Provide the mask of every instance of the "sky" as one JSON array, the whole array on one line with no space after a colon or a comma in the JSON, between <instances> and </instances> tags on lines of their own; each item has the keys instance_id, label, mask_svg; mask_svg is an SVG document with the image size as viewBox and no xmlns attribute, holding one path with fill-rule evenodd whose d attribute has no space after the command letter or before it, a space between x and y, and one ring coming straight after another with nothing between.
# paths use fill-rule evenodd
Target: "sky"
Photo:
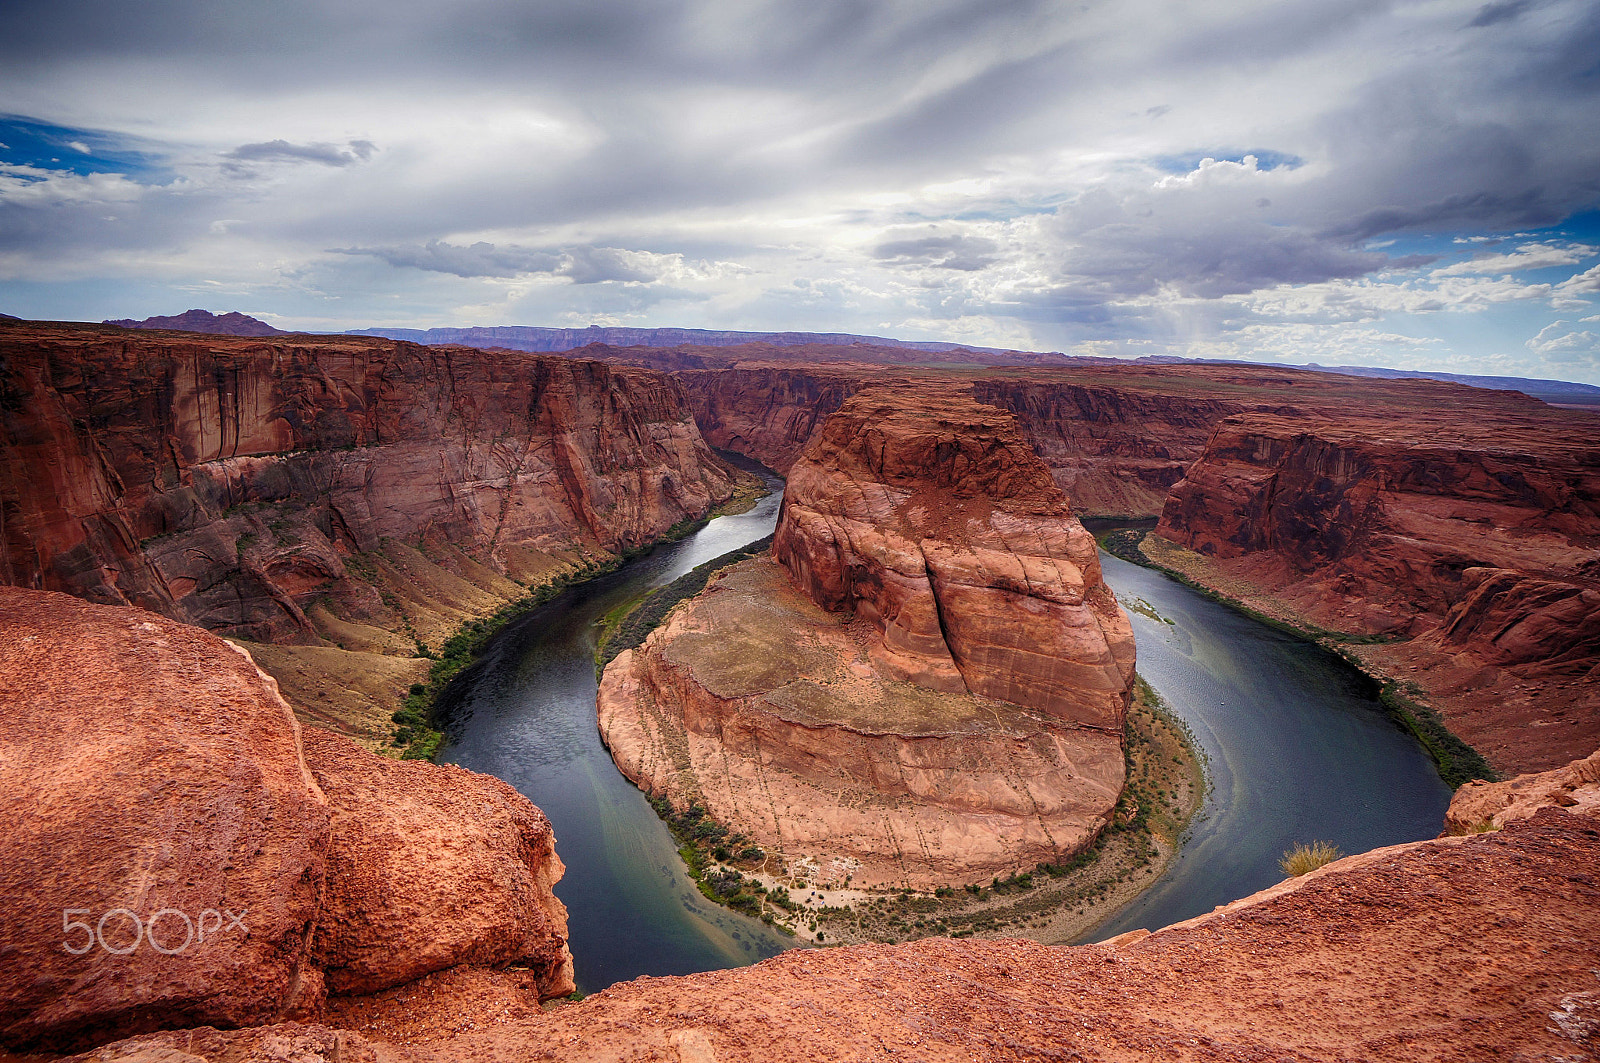
<instances>
[{"instance_id":1,"label":"sky","mask_svg":"<svg viewBox=\"0 0 1600 1063\"><path fill-rule=\"evenodd\" d=\"M1105 356L1159 354L1535 376L1600 383L1600 5L1591 0L1265 0L1036 2L1032 0L327 0L8 0L0 9L0 313L73 321L238 309L285 329L589 324L847 332Z\"/></svg>"}]
</instances>

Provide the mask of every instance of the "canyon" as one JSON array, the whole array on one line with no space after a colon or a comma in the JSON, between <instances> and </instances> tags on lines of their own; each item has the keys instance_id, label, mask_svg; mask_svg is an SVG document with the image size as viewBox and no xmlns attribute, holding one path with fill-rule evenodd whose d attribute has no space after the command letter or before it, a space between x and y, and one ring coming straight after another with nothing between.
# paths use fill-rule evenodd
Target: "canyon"
<instances>
[{"instance_id":1,"label":"canyon","mask_svg":"<svg viewBox=\"0 0 1600 1063\"><path fill-rule=\"evenodd\" d=\"M0 1044L97 1060L1004 1058L1579 1058L1600 1048L1600 928L1597 694L1597 418L1506 392L1245 366L919 366L768 348L602 350L552 357L354 337L238 337L4 321L0 329L0 750L13 829L0 843L0 886L16 908L0 933ZM633 982L544 1011L573 988L556 841L541 812L497 779L391 755L388 715L430 666L424 647L556 580L585 574L707 513L740 486L711 445L750 455L791 477L774 554L726 570L606 673L599 719L619 763L643 788L694 803L819 875L914 888L1006 873L1076 851L1102 828L1119 786L1133 646L1079 516L1147 518L1142 557L1323 640L1424 702L1514 779L1461 787L1441 838L1353 856L1186 923L1079 949L950 939L796 952L741 970ZM226 909L250 925L170 954L134 938L128 916L161 916L162 945ZM62 950L89 930L89 956Z\"/></svg>"},{"instance_id":2,"label":"canyon","mask_svg":"<svg viewBox=\"0 0 1600 1063\"><path fill-rule=\"evenodd\" d=\"M1085 365L1008 370L979 367L914 368L835 361L805 366L753 357L721 366L685 368L698 355L732 356L737 350L682 348L615 353L668 367L684 385L704 436L715 445L754 457L781 472L789 470L832 412L863 387L919 388L957 380L971 384L975 399L1009 411L1080 517L1159 519L1140 557L1330 644L1381 682L1392 682L1504 773L1548 769L1600 744L1600 437L1600 415L1554 407L1521 394L1419 379L1369 379L1251 365Z\"/></svg>"},{"instance_id":3,"label":"canyon","mask_svg":"<svg viewBox=\"0 0 1600 1063\"><path fill-rule=\"evenodd\" d=\"M1134 649L1128 619L1101 579L1094 540L1071 516L1065 497L1005 413L956 388L862 389L833 414L791 471L770 559L756 557L729 568L638 648L619 655L606 668L599 695L600 730L624 775L681 810L693 805L819 881L932 890L1061 863L1090 844L1105 826L1123 788L1123 724L1132 685Z\"/></svg>"}]
</instances>

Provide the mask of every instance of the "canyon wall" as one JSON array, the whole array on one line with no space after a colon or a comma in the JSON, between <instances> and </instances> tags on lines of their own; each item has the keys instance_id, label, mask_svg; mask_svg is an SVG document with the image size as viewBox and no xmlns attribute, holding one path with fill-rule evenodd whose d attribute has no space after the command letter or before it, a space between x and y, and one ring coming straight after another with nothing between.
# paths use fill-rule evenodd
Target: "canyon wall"
<instances>
[{"instance_id":1,"label":"canyon wall","mask_svg":"<svg viewBox=\"0 0 1600 1063\"><path fill-rule=\"evenodd\" d=\"M637 649L618 656L605 670L598 703L602 733L620 768L641 787L681 808L695 803L785 861L790 874L822 881L924 888L972 882L1059 861L1087 846L1104 826L1123 786L1122 729L1133 673L1132 628L1101 579L1093 538L1071 517L1065 498L1004 411L975 402L965 386L865 388L843 404L792 467L771 559L757 557L726 570Z\"/></svg>"},{"instance_id":2,"label":"canyon wall","mask_svg":"<svg viewBox=\"0 0 1600 1063\"><path fill-rule=\"evenodd\" d=\"M289 343L36 326L0 328L3 535L0 539L0 581L68 592L92 601L136 604L220 632L270 641L312 634L303 606L346 580L345 557L375 550L387 539L414 541L428 534L456 544L504 573L518 574L525 552L581 547L615 550L644 543L731 493L731 475L704 446L674 381L648 371L564 359L352 339Z\"/></svg>"},{"instance_id":3,"label":"canyon wall","mask_svg":"<svg viewBox=\"0 0 1600 1063\"><path fill-rule=\"evenodd\" d=\"M505 783L449 766L388 761L331 734L300 726L271 679L242 651L208 633L142 610L92 604L61 594L0 587L0 810L9 826L0 841L0 893L7 901L0 929L0 1046L58 1049L166 1027L251 1025L320 1014L327 994L370 993L457 965L526 964L546 997L572 992L565 909L551 891L563 870L546 817Z\"/></svg>"},{"instance_id":4,"label":"canyon wall","mask_svg":"<svg viewBox=\"0 0 1600 1063\"><path fill-rule=\"evenodd\" d=\"M1335 632L1371 637L1380 644L1359 649L1378 669L1425 686L1453 729L1500 767L1513 770L1550 768L1600 743L1600 468L1600 418L1476 391L1453 410L1418 406L1406 415L1380 418L1347 412L1286 417L1254 413L1225 418L1165 504L1157 535L1208 558L1220 581L1233 580L1287 606L1295 617ZM1468 389L1438 383L1438 391Z\"/></svg>"},{"instance_id":5,"label":"canyon wall","mask_svg":"<svg viewBox=\"0 0 1600 1063\"><path fill-rule=\"evenodd\" d=\"M736 474L710 452L691 417L680 384L653 371L569 359L344 337L260 339L7 322L0 338L0 583L65 591L90 601L134 604L226 635L267 644L260 658L307 717L380 742L401 696L427 671L416 644L442 642L463 619L484 615L541 583L652 539L730 496Z\"/></svg>"}]
</instances>

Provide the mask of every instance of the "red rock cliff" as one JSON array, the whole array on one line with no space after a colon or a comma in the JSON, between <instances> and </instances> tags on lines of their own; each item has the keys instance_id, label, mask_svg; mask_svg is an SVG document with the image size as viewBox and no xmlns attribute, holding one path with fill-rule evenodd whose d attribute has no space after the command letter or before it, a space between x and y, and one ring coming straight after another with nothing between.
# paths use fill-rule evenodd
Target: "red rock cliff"
<instances>
[{"instance_id":1,"label":"red rock cliff","mask_svg":"<svg viewBox=\"0 0 1600 1063\"><path fill-rule=\"evenodd\" d=\"M1129 622L1101 580L1095 545L1006 411L978 403L958 384L860 390L832 415L792 469L772 554L731 567L636 650L620 654L606 669L599 694L600 729L619 767L641 787L682 807L695 803L785 861L790 875L821 882L935 888L1055 863L1087 846L1105 825L1124 785L1123 727L1135 653Z\"/></svg>"},{"instance_id":2,"label":"red rock cliff","mask_svg":"<svg viewBox=\"0 0 1600 1063\"><path fill-rule=\"evenodd\" d=\"M873 658L885 671L923 687L995 698L1084 725L1120 731L1133 671L1133 640L1127 618L1102 580L1094 540L1071 515L1066 499L1005 411L975 401L965 388L923 386L910 401L902 388L872 388L858 392L835 413L792 469L772 553L816 603L830 610L851 612L875 626L881 636Z\"/></svg>"},{"instance_id":3,"label":"red rock cliff","mask_svg":"<svg viewBox=\"0 0 1600 1063\"><path fill-rule=\"evenodd\" d=\"M1224 419L1166 503L1157 534L1216 560L1220 570L1252 581L1314 623L1335 631L1409 639L1377 653L1436 692L1451 726L1503 768L1550 768L1600 743L1600 446L1600 419L1552 408L1521 396L1485 393L1455 385L1426 383L1409 413L1382 418L1324 413L1295 417L1249 414Z\"/></svg>"},{"instance_id":4,"label":"red rock cliff","mask_svg":"<svg viewBox=\"0 0 1600 1063\"><path fill-rule=\"evenodd\" d=\"M518 575L523 552L573 547L612 550L645 542L730 495L731 477L702 441L676 382L650 371L566 359L351 338L268 340L127 332L118 329L6 323L0 337L0 582L69 592L92 601L135 604L218 631L271 642L313 637L304 609L320 596L346 597L355 611L376 593L347 580L346 558L390 541L449 541L496 569Z\"/></svg>"}]
</instances>

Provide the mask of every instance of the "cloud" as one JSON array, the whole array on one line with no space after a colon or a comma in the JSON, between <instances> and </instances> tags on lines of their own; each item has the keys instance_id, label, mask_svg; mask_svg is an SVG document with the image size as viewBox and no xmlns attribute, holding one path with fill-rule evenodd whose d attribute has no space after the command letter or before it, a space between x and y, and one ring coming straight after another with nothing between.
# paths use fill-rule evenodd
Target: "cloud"
<instances>
[{"instance_id":1,"label":"cloud","mask_svg":"<svg viewBox=\"0 0 1600 1063\"><path fill-rule=\"evenodd\" d=\"M527 273L554 273L563 263L560 254L513 246L498 248L492 243L480 242L465 246L434 240L420 245L365 248L357 247L332 249L334 253L349 255L370 255L398 268L412 268L464 277L511 277Z\"/></svg>"},{"instance_id":2,"label":"cloud","mask_svg":"<svg viewBox=\"0 0 1600 1063\"><path fill-rule=\"evenodd\" d=\"M1600 247L1576 244L1529 243L1521 245L1515 252L1478 256L1435 271L1438 276L1470 274L1503 274L1528 270L1573 265L1600 253Z\"/></svg>"},{"instance_id":3,"label":"cloud","mask_svg":"<svg viewBox=\"0 0 1600 1063\"><path fill-rule=\"evenodd\" d=\"M350 140L343 146L323 142L298 144L279 139L271 141L241 145L223 154L225 171L237 174L245 174L255 172L246 163L312 163L334 167L343 167L369 160L377 149L371 141L360 139Z\"/></svg>"},{"instance_id":4,"label":"cloud","mask_svg":"<svg viewBox=\"0 0 1600 1063\"><path fill-rule=\"evenodd\" d=\"M681 256L662 256L610 247L571 247L557 251L514 246L498 246L484 241L462 246L436 240L419 245L362 248L358 247L332 249L333 253L347 255L370 255L397 267L451 274L462 278L508 278L532 274L550 274L568 277L576 284L595 284L607 282L648 283L657 280L663 272L658 263L662 258L681 261Z\"/></svg>"},{"instance_id":5,"label":"cloud","mask_svg":"<svg viewBox=\"0 0 1600 1063\"><path fill-rule=\"evenodd\" d=\"M968 272L982 270L996 261L996 254L1000 249L999 244L989 238L957 234L936 234L918 236L910 235L881 242L873 248L872 254L875 259L899 266L964 271Z\"/></svg>"},{"instance_id":6,"label":"cloud","mask_svg":"<svg viewBox=\"0 0 1600 1063\"><path fill-rule=\"evenodd\" d=\"M291 292L267 311L364 325L405 316L542 321L594 314L645 324L688 324L659 315L701 313L700 326L876 330L885 322L941 323L964 338L1032 336L1044 348L1271 350L1297 336L1368 352L1398 347L1375 339L1433 327L1469 352L1540 357L1523 343L1552 305L1574 320L1594 304L1600 277L1578 253L1600 237L1549 228L1600 206L1600 9L1590 0L1397 5L1384 0L1172 5L1160 0L1105 5L999 0L818 4L795 0L464 0L460 2L175 0L152 7L101 0L15 0L0 46L0 107L34 117L0 116L0 219L8 310L37 297L85 319L127 315L91 303L170 289Z\"/></svg>"},{"instance_id":7,"label":"cloud","mask_svg":"<svg viewBox=\"0 0 1600 1063\"><path fill-rule=\"evenodd\" d=\"M1588 330L1576 331L1564 320L1558 320L1542 329L1537 335L1524 343L1527 348L1553 362L1587 363L1600 363L1600 335Z\"/></svg>"},{"instance_id":8,"label":"cloud","mask_svg":"<svg viewBox=\"0 0 1600 1063\"><path fill-rule=\"evenodd\" d=\"M1501 0L1484 5L1468 24L1469 27L1484 27L1516 18L1530 6L1530 0Z\"/></svg>"}]
</instances>

